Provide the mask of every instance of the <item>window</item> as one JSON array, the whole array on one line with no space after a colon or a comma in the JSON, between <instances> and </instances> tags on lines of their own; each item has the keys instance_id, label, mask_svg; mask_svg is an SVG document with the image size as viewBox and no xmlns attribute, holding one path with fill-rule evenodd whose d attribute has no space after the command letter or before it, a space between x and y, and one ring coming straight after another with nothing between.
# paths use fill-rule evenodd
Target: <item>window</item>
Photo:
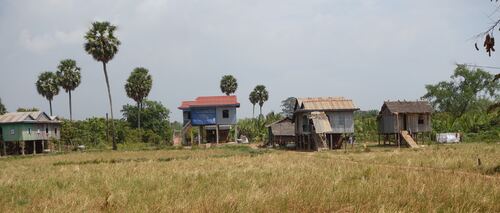
<instances>
[{"instance_id":1,"label":"window","mask_svg":"<svg viewBox=\"0 0 500 213\"><path fill-rule=\"evenodd\" d=\"M57 128L56 129L55 127L54 132L57 136Z\"/></svg>"},{"instance_id":2,"label":"window","mask_svg":"<svg viewBox=\"0 0 500 213\"><path fill-rule=\"evenodd\" d=\"M187 119L189 119L190 121L191 117L191 112L189 112L191 111L187 112Z\"/></svg>"},{"instance_id":3,"label":"window","mask_svg":"<svg viewBox=\"0 0 500 213\"><path fill-rule=\"evenodd\" d=\"M15 129L11 129L10 132L11 135L14 135L15 133Z\"/></svg>"},{"instance_id":4,"label":"window","mask_svg":"<svg viewBox=\"0 0 500 213\"><path fill-rule=\"evenodd\" d=\"M302 119L303 120L302 123L303 132L309 132L309 120L305 114Z\"/></svg>"},{"instance_id":5,"label":"window","mask_svg":"<svg viewBox=\"0 0 500 213\"><path fill-rule=\"evenodd\" d=\"M229 118L229 110L224 110L222 111L223 117L224 118Z\"/></svg>"},{"instance_id":6,"label":"window","mask_svg":"<svg viewBox=\"0 0 500 213\"><path fill-rule=\"evenodd\" d=\"M28 128L28 134L32 135L31 134L31 128Z\"/></svg>"},{"instance_id":7,"label":"window","mask_svg":"<svg viewBox=\"0 0 500 213\"><path fill-rule=\"evenodd\" d=\"M46 129L46 134L50 133L49 132L49 129L47 127Z\"/></svg>"},{"instance_id":8,"label":"window","mask_svg":"<svg viewBox=\"0 0 500 213\"><path fill-rule=\"evenodd\" d=\"M419 114L418 120L418 124L424 124L424 116L420 115Z\"/></svg>"}]
</instances>

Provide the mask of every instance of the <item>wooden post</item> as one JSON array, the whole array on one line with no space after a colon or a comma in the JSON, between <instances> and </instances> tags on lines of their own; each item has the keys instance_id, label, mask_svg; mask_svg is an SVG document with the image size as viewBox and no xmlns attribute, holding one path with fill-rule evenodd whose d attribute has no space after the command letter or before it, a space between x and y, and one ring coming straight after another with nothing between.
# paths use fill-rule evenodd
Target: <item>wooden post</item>
<instances>
[{"instance_id":1,"label":"wooden post","mask_svg":"<svg viewBox=\"0 0 500 213\"><path fill-rule=\"evenodd\" d=\"M216 128L216 144L219 144L219 126L217 123Z\"/></svg>"},{"instance_id":2,"label":"wooden post","mask_svg":"<svg viewBox=\"0 0 500 213\"><path fill-rule=\"evenodd\" d=\"M6 152L6 141L3 141L2 143L3 147L2 150L3 148L2 152L3 150L3 155L6 156L7 155Z\"/></svg>"},{"instance_id":3,"label":"wooden post","mask_svg":"<svg viewBox=\"0 0 500 213\"><path fill-rule=\"evenodd\" d=\"M44 153L45 148L45 144L43 143L45 143L42 139L41 143L42 147L42 153Z\"/></svg>"},{"instance_id":4,"label":"wooden post","mask_svg":"<svg viewBox=\"0 0 500 213\"><path fill-rule=\"evenodd\" d=\"M238 143L238 128L237 124L233 127L235 127L235 142Z\"/></svg>"},{"instance_id":5,"label":"wooden post","mask_svg":"<svg viewBox=\"0 0 500 213\"><path fill-rule=\"evenodd\" d=\"M36 152L36 141L33 141L33 155L34 155L38 154Z\"/></svg>"}]
</instances>

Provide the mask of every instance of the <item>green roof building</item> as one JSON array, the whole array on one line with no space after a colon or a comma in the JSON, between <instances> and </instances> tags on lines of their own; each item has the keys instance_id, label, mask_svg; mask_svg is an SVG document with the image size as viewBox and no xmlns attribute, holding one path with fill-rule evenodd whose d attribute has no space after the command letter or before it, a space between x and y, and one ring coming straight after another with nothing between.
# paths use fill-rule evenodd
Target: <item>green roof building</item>
<instances>
[{"instance_id":1,"label":"green roof building","mask_svg":"<svg viewBox=\"0 0 500 213\"><path fill-rule=\"evenodd\" d=\"M7 113L3 115L0 115L0 141L1 147L0 152L2 155L29 154L35 154L50 151L52 146L48 141L55 139L60 139L60 129L61 123L59 119L48 115L44 112L36 111L38 112L21 112Z\"/></svg>"}]
</instances>

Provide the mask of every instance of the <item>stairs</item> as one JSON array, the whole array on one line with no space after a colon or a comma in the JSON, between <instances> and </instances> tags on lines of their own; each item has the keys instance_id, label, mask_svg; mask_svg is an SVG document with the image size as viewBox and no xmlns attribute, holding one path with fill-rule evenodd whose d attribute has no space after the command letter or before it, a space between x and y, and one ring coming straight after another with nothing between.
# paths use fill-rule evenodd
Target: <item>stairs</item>
<instances>
[{"instance_id":1,"label":"stairs","mask_svg":"<svg viewBox=\"0 0 500 213\"><path fill-rule=\"evenodd\" d=\"M401 131L401 135L403 140L407 143L410 148L419 148L419 145L416 143L408 132L409 131Z\"/></svg>"},{"instance_id":2,"label":"stairs","mask_svg":"<svg viewBox=\"0 0 500 213\"><path fill-rule=\"evenodd\" d=\"M191 121L188 121L183 127L181 131L181 144L184 145L185 145L185 135L190 128L192 128Z\"/></svg>"},{"instance_id":3,"label":"stairs","mask_svg":"<svg viewBox=\"0 0 500 213\"><path fill-rule=\"evenodd\" d=\"M326 136L326 134L322 133L315 133L313 137L314 140L316 145L317 150L321 150L328 149L327 141Z\"/></svg>"}]
</instances>

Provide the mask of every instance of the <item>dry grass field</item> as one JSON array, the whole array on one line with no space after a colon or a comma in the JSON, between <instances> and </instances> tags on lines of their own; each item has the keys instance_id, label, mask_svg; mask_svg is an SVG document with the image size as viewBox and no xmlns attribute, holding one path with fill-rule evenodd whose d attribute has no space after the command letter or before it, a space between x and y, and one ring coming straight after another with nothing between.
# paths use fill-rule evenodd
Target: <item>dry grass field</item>
<instances>
[{"instance_id":1,"label":"dry grass field","mask_svg":"<svg viewBox=\"0 0 500 213\"><path fill-rule=\"evenodd\" d=\"M183 212L323 212L327 211L348 212L500 212L500 144L467 144L430 146L417 150L373 147L365 148L361 146L348 150L325 151L320 153L253 149L245 146L229 146L205 149L140 151L111 151L5 158L0 159L0 212L143 212L147 211L162 212L178 211ZM478 157L482 163L478 167Z\"/></svg>"}]
</instances>

